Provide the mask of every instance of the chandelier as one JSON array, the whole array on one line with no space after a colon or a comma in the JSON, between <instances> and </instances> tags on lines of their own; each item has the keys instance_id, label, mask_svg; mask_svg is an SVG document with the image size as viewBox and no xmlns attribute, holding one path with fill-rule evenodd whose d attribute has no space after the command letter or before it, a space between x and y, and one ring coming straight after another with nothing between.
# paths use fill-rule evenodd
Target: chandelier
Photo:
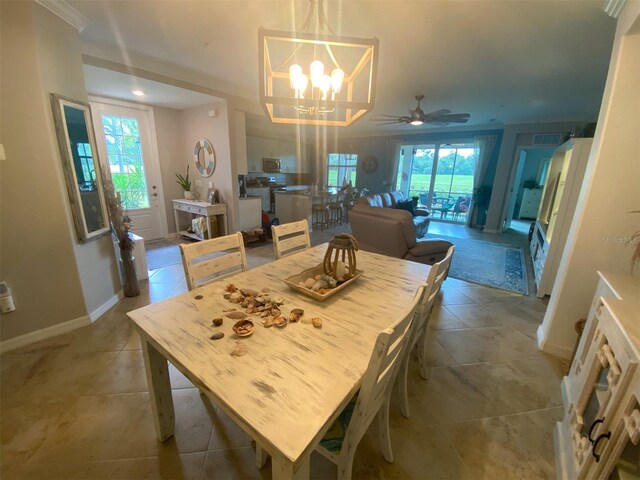
<instances>
[{"instance_id":1,"label":"chandelier","mask_svg":"<svg viewBox=\"0 0 640 480\"><path fill-rule=\"evenodd\" d=\"M269 119L274 123L343 126L348 126L373 109L375 98L377 64L379 47L377 38L366 39L336 36L326 20L321 0L310 0L310 10L299 32L269 30L259 27L259 44L260 101Z\"/></svg>"}]
</instances>

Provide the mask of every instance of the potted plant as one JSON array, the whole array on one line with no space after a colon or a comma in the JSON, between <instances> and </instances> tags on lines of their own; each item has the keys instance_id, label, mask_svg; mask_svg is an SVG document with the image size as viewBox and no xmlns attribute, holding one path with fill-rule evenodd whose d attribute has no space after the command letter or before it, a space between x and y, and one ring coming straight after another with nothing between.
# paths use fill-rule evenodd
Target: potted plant
<instances>
[{"instance_id":1,"label":"potted plant","mask_svg":"<svg viewBox=\"0 0 640 480\"><path fill-rule=\"evenodd\" d=\"M177 179L176 182L183 188L184 192L184 198L188 200L194 200L194 194L191 190L191 182L189 178L189 165L187 165L187 171L185 176L183 176L179 173L175 174Z\"/></svg>"}]
</instances>

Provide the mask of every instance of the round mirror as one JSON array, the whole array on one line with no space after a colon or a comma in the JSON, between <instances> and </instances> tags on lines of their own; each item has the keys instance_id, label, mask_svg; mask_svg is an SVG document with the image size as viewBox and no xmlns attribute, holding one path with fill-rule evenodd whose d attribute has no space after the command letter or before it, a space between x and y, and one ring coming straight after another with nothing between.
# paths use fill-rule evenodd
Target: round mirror
<instances>
[{"instance_id":1,"label":"round mirror","mask_svg":"<svg viewBox=\"0 0 640 480\"><path fill-rule=\"evenodd\" d=\"M194 149L194 159L195 165L200 175L207 177L213 174L215 167L215 156L213 148L208 140L204 139L199 139L196 143Z\"/></svg>"}]
</instances>

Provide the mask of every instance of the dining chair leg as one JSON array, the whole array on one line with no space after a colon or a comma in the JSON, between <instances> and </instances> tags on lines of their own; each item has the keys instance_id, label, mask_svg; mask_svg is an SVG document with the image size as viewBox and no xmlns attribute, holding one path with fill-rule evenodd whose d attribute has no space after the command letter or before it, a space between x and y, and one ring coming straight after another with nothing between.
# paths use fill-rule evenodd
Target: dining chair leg
<instances>
[{"instance_id":1,"label":"dining chair leg","mask_svg":"<svg viewBox=\"0 0 640 480\"><path fill-rule=\"evenodd\" d=\"M259 469L262 469L265 465L268 458L268 455L266 451L256 442L256 464Z\"/></svg>"},{"instance_id":2,"label":"dining chair leg","mask_svg":"<svg viewBox=\"0 0 640 480\"><path fill-rule=\"evenodd\" d=\"M397 381L398 385L400 400L400 409L401 413L405 418L409 418L410 414L408 395L408 378L409 362L412 355L413 347L407 351L401 365L400 370L398 373Z\"/></svg>"},{"instance_id":3,"label":"dining chair leg","mask_svg":"<svg viewBox=\"0 0 640 480\"><path fill-rule=\"evenodd\" d=\"M425 328L422 333L418 341L418 354L420 374L423 379L428 379L429 375L427 361L427 340L428 328Z\"/></svg>"},{"instance_id":4,"label":"dining chair leg","mask_svg":"<svg viewBox=\"0 0 640 480\"><path fill-rule=\"evenodd\" d=\"M390 394L389 392L385 401L380 408L377 416L378 418L378 432L380 444L385 460L391 463L394 461L394 457L391 444L389 422Z\"/></svg>"}]
</instances>

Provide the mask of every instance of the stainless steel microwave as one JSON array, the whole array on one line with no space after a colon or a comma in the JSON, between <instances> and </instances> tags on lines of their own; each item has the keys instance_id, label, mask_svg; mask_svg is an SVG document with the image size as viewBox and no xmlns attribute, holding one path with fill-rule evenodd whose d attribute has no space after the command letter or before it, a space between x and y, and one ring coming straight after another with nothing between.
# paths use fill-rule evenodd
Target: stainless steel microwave
<instances>
[{"instance_id":1,"label":"stainless steel microwave","mask_svg":"<svg viewBox=\"0 0 640 480\"><path fill-rule=\"evenodd\" d=\"M279 159L275 158L263 158L263 171L265 172L272 173L276 173L280 172L281 168L281 162Z\"/></svg>"}]
</instances>

